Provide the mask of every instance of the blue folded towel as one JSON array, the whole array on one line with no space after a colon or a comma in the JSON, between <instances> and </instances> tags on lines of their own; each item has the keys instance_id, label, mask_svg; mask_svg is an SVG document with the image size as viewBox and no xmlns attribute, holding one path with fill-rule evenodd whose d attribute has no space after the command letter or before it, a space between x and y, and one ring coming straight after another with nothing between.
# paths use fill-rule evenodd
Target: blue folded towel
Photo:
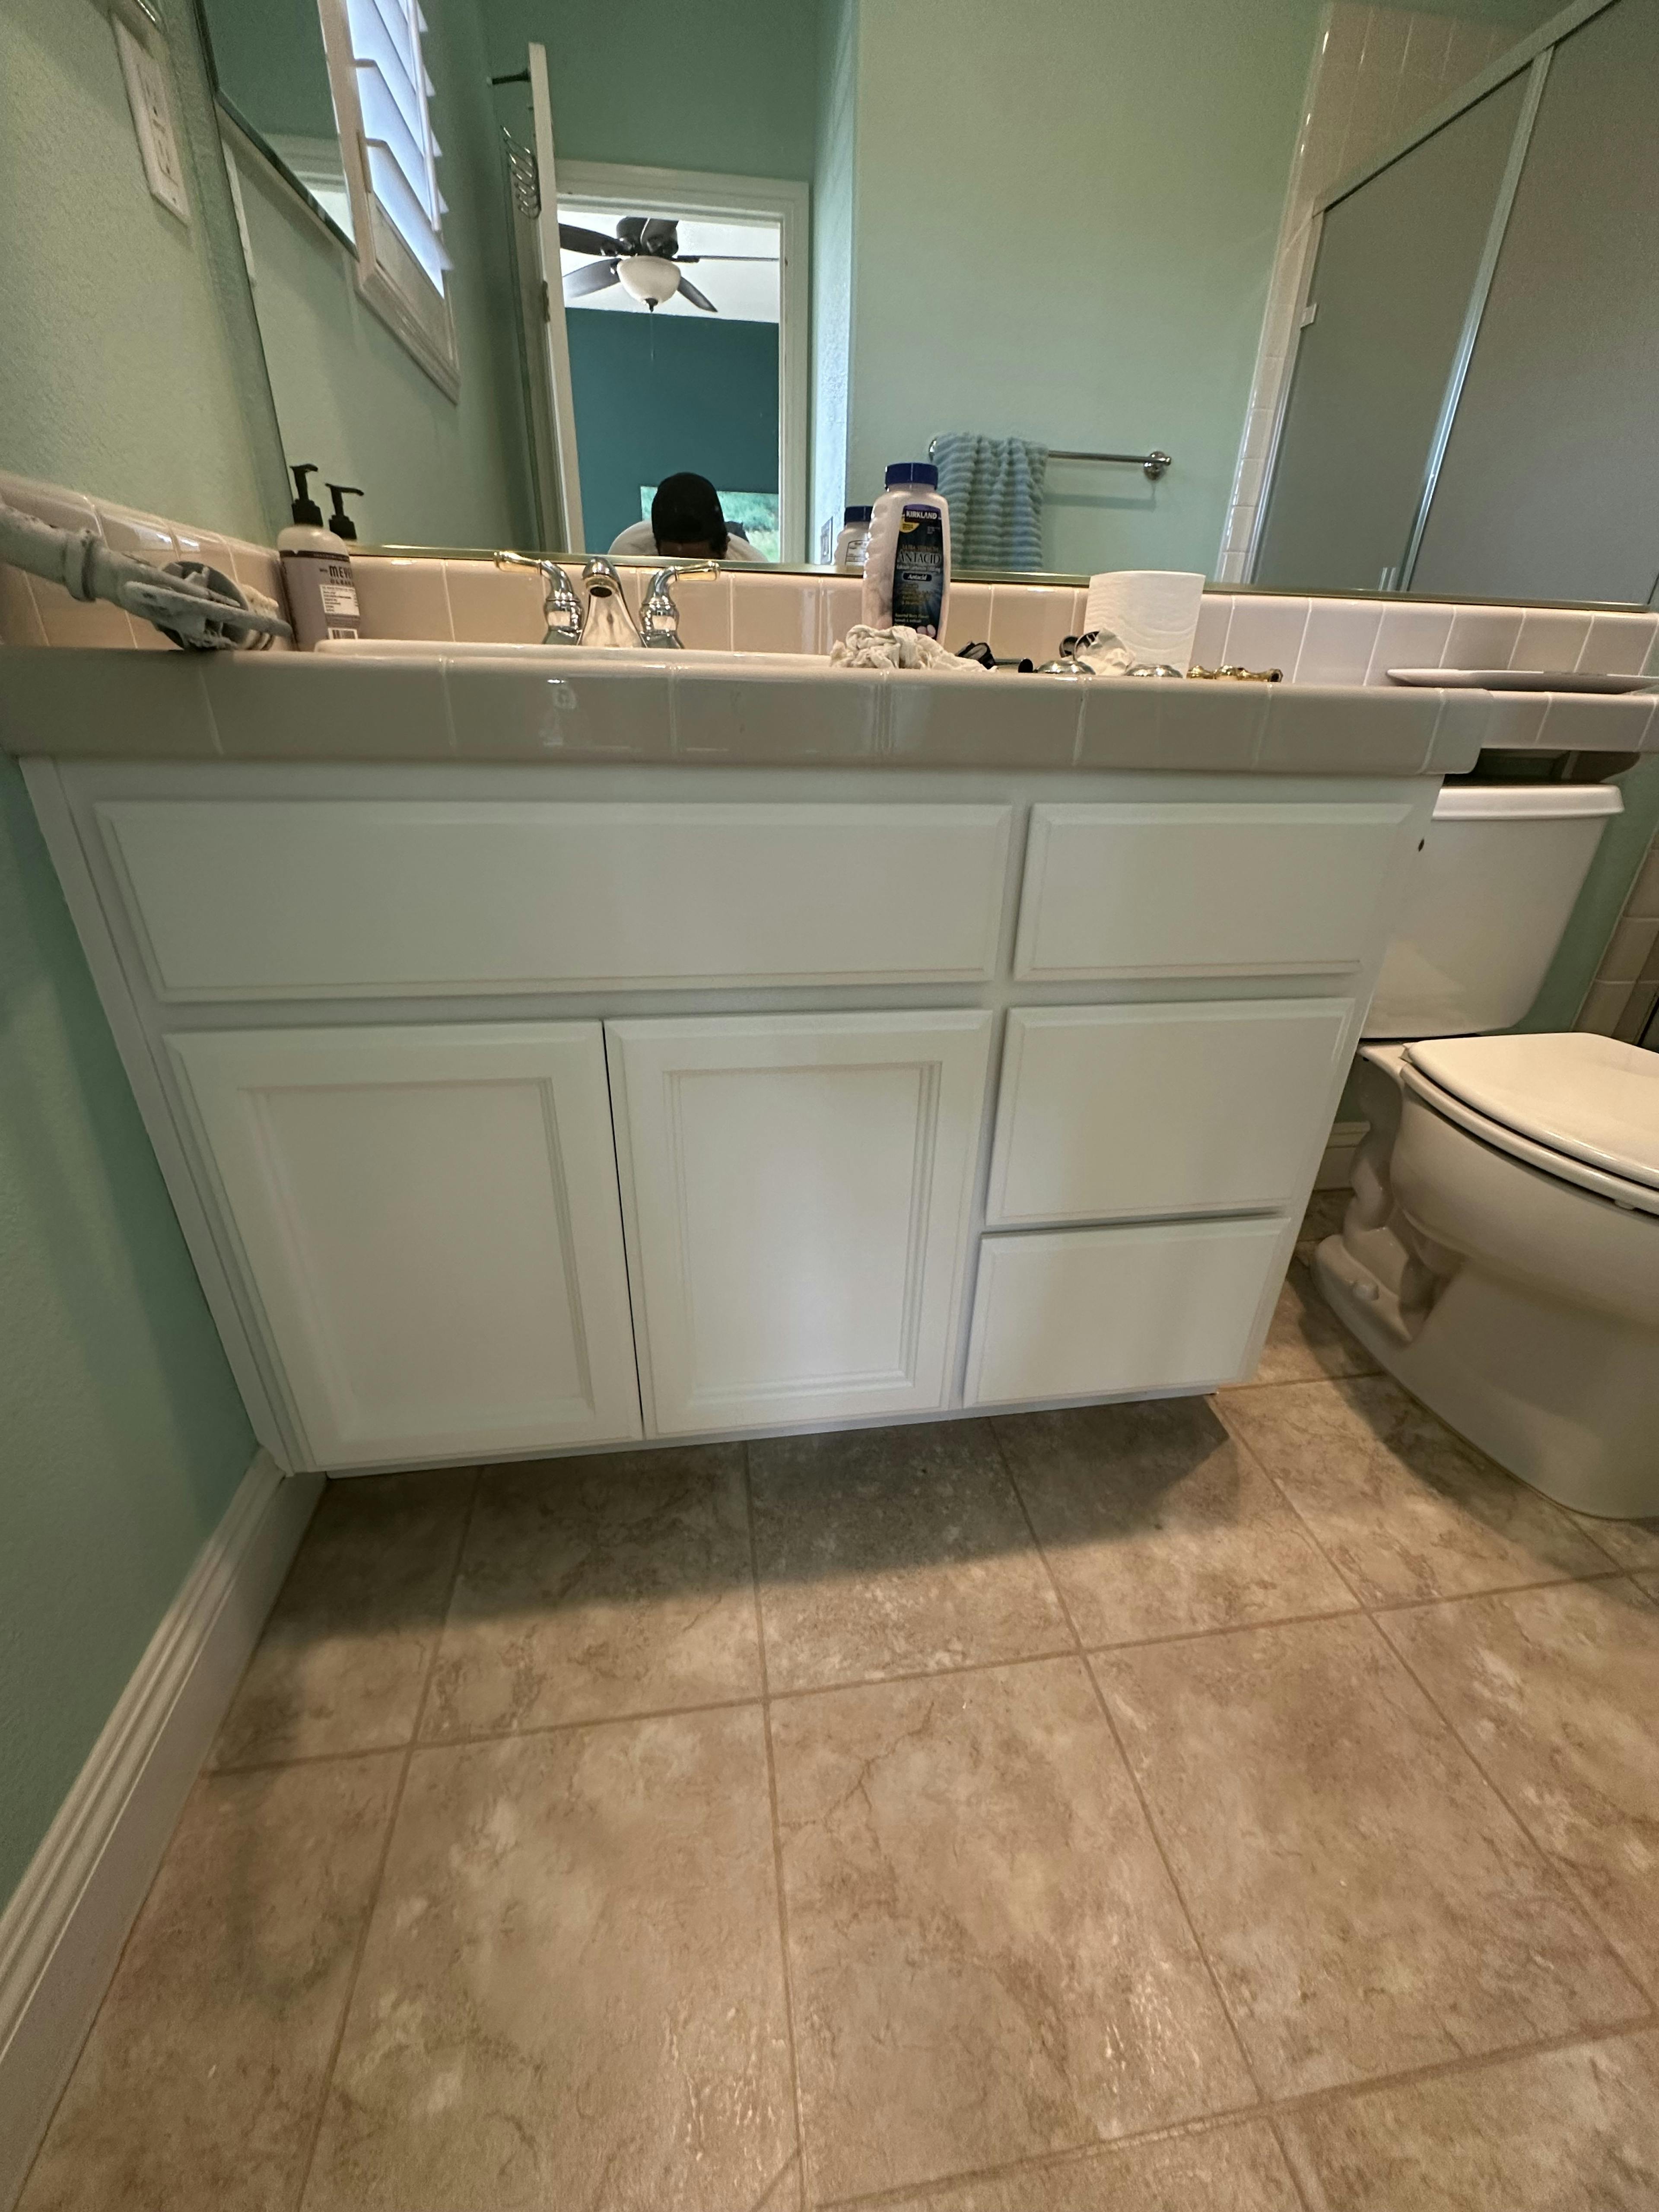
<instances>
[{"instance_id":1,"label":"blue folded towel","mask_svg":"<svg viewBox=\"0 0 1659 2212\"><path fill-rule=\"evenodd\" d=\"M950 506L953 567L1038 569L1042 566L1042 517L1048 448L1019 438L992 439L968 433L945 433L935 439L933 449L940 489Z\"/></svg>"}]
</instances>

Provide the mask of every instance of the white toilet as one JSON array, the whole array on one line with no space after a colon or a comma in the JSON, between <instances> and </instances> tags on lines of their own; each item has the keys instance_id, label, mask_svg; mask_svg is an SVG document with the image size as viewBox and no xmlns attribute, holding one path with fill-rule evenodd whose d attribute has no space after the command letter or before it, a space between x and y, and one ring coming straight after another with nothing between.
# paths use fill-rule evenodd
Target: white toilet
<instances>
[{"instance_id":1,"label":"white toilet","mask_svg":"<svg viewBox=\"0 0 1659 2212\"><path fill-rule=\"evenodd\" d=\"M1353 1164L1354 1193L1341 1233L1319 1246L1316 1272L1332 1305L1387 1370L1455 1428L1520 1478L1576 1510L1620 1517L1659 1513L1659 1054L1591 1034L1494 1036L1528 1012L1608 819L1623 804L1612 785L1452 786L1441 793L1402 926L1386 957L1366 1030L1360 1063L1360 1108L1370 1127Z\"/></svg>"}]
</instances>

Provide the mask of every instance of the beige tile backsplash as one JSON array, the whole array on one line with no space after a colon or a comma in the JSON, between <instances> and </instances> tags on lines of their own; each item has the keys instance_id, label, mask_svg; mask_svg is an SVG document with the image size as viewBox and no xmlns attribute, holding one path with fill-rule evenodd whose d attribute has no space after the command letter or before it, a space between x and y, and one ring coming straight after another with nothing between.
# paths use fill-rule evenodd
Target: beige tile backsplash
<instances>
[{"instance_id":1,"label":"beige tile backsplash","mask_svg":"<svg viewBox=\"0 0 1659 2212\"><path fill-rule=\"evenodd\" d=\"M1227 660L1282 668L1286 680L1302 684L1386 684L1389 666L1448 665L1577 667L1613 673L1659 666L1659 615L1369 601L1211 591L1206 594L1194 653L1200 665ZM367 636L538 643L544 629L542 581L536 574L483 561L359 555L354 560ZM716 577L687 576L677 588L687 647L750 653L826 653L860 617L861 583L852 577L729 572ZM0 476L0 497L63 528L100 528L110 544L159 564L177 557L201 558L281 604L281 565L273 550L27 480ZM1084 591L1044 580L1024 583L953 585L945 641L953 647L985 640L1000 659L1049 659L1084 620ZM77 603L61 589L0 565L0 644L167 647L152 628L110 606ZM624 569L625 597L636 615L647 570ZM1553 719L1565 726L1573 709L1563 706Z\"/></svg>"}]
</instances>

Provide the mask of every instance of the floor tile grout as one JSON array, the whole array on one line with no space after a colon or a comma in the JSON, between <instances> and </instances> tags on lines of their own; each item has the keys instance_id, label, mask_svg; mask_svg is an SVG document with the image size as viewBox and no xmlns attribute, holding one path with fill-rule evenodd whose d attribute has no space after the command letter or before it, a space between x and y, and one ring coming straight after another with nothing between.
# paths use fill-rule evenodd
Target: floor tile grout
<instances>
[{"instance_id":1,"label":"floor tile grout","mask_svg":"<svg viewBox=\"0 0 1659 2212\"><path fill-rule=\"evenodd\" d=\"M805 2136L799 2082L787 1900L785 1893L782 1844L771 1717L771 1701L758 1557L758 1534L754 1509L750 1448L745 1441L743 1449L744 1491L757 1648L769 1802L790 2084L796 2131L795 2154L800 2164L799 2202L805 2203L806 2192Z\"/></svg>"},{"instance_id":2,"label":"floor tile grout","mask_svg":"<svg viewBox=\"0 0 1659 2212\"><path fill-rule=\"evenodd\" d=\"M1559 1878L1567 1872L1562 1862L1544 1843L1510 1801L1508 1794L1491 1774L1419 1672L1385 1633L1379 1620L1371 1623L1377 1638L1406 1672L1478 1777L1534 1850L1546 1869ZM1578 1893L1577 1883L1568 1882L1574 1905L1619 1974L1636 1990L1650 2014L1654 2002L1651 1994L1626 1966L1601 1925L1599 1917L1588 1910Z\"/></svg>"},{"instance_id":3,"label":"floor tile grout","mask_svg":"<svg viewBox=\"0 0 1659 2212\"><path fill-rule=\"evenodd\" d=\"M914 2203L920 2194L1034 2173L1059 2171L1089 2162L1101 2154L1158 2142L1195 2140L1264 2117L1260 2106L1242 2106L1184 2121L1168 2123L1118 2136L1103 2136L1024 2158L912 2180L879 2190L819 2201L811 2212L879 2212L881 2208Z\"/></svg>"},{"instance_id":4,"label":"floor tile grout","mask_svg":"<svg viewBox=\"0 0 1659 2212\"><path fill-rule=\"evenodd\" d=\"M1054 1575L994 1419L991 1426L996 1447L1065 1619L1074 1638L1091 1693L1106 1727L1118 1759L1133 1792L1146 1827L1159 1857L1196 1953L1232 2038L1241 2062L1260 2103L1263 2088L1194 1922L1191 1909L1179 1882L1150 1805L1127 1753L1065 1596Z\"/></svg>"},{"instance_id":5,"label":"floor tile grout","mask_svg":"<svg viewBox=\"0 0 1659 2212\"><path fill-rule=\"evenodd\" d=\"M1355 1597L1352 1604L1300 1613L1268 1613L1244 1620L1113 1641L1084 1642L932 1668L836 1678L787 1688L763 1687L753 1695L584 1715L513 1728L470 1730L261 1759L203 1769L198 1779L205 1783L295 1767L511 1741L643 1721L684 1717L817 1697L844 1690L877 1688L893 1683L939 1680L1007 1667L1036 1665L1075 1656L1101 1656L1196 1643L1267 1629L1415 1612L1635 1577L1636 1571L1612 1566L1580 1576L1566 1576L1464 1592L1375 1601ZM1298 1524L1318 1549L1314 1534L1297 1514ZM1340 1574L1340 1570L1322 1549L1319 1555ZM1051 1583L1055 1579L1044 1555Z\"/></svg>"},{"instance_id":6,"label":"floor tile grout","mask_svg":"<svg viewBox=\"0 0 1659 2212\"><path fill-rule=\"evenodd\" d=\"M1659 2008L1637 2018L1443 2060L1215 2112L1188 2120L1127 2132L994 2165L908 2181L886 2189L820 2201L812 2212L881 2212L882 2207L902 2207L924 2192L1065 2168L1153 2143L1193 2140L1255 2122L1267 2123L1278 2138L1280 2124L1309 2112L1523 2062L1618 2041L1659 2029ZM1300 2197L1300 2185L1291 2160L1285 2156Z\"/></svg>"},{"instance_id":7,"label":"floor tile grout","mask_svg":"<svg viewBox=\"0 0 1659 2212\"><path fill-rule=\"evenodd\" d=\"M336 2028L323 2072L313 2122L293 2203L295 2212L300 2212L307 2196L368 1938L380 1905L383 1884L426 1705L441 1650L442 1638L459 1581L482 1480L482 1471L475 1467L461 1524L441 1624L428 1655L410 1738L404 1750L380 1849L353 1954Z\"/></svg>"},{"instance_id":8,"label":"floor tile grout","mask_svg":"<svg viewBox=\"0 0 1659 2212\"><path fill-rule=\"evenodd\" d=\"M1340 1565L1318 1540L1318 1534L1250 1442L1231 1427L1218 1406L1217 1409L1230 1435L1251 1458L1304 1528L1310 1541L1354 1595L1359 1612L1381 1643L1402 1666L1473 1769L1552 1873L1561 1875L1562 1865L1534 1834L1485 1769L1473 1750L1415 1670L1382 1628L1382 1616L1505 1597L1535 1590L1576 1587L1627 1577L1627 1571L1616 1566L1583 1576L1563 1576L1534 1583L1428 1598L1370 1602L1358 1595ZM1651 2005L1654 1997L1618 1954L1596 1916L1591 1913L1575 1882L1569 1885L1581 1916L1620 1975ZM1353 1617L1346 1613L1325 1617L1343 1619ZM1595 1547L1610 1559L1605 1547Z\"/></svg>"}]
</instances>

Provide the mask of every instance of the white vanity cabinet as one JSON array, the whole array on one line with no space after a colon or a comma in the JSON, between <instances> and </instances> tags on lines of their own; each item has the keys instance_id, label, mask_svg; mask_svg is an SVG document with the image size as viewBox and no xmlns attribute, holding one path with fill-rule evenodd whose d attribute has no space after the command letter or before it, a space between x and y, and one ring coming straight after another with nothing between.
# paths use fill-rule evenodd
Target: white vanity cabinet
<instances>
[{"instance_id":1,"label":"white vanity cabinet","mask_svg":"<svg viewBox=\"0 0 1659 2212\"><path fill-rule=\"evenodd\" d=\"M194 1033L170 1036L167 1049L313 1463L324 1467L463 1459L637 1438L641 1424L601 1030L596 1023L493 1024Z\"/></svg>"},{"instance_id":2,"label":"white vanity cabinet","mask_svg":"<svg viewBox=\"0 0 1659 2212\"><path fill-rule=\"evenodd\" d=\"M1436 783L1430 777L878 769L32 762L29 786L256 1431L285 1466L347 1469L461 1461L1206 1388L1247 1376L1259 1352Z\"/></svg>"},{"instance_id":3,"label":"white vanity cabinet","mask_svg":"<svg viewBox=\"0 0 1659 2212\"><path fill-rule=\"evenodd\" d=\"M607 1033L647 1428L659 1436L939 1410L949 1402L961 1314L993 1021L988 1012L715 1017L609 1023Z\"/></svg>"}]
</instances>

